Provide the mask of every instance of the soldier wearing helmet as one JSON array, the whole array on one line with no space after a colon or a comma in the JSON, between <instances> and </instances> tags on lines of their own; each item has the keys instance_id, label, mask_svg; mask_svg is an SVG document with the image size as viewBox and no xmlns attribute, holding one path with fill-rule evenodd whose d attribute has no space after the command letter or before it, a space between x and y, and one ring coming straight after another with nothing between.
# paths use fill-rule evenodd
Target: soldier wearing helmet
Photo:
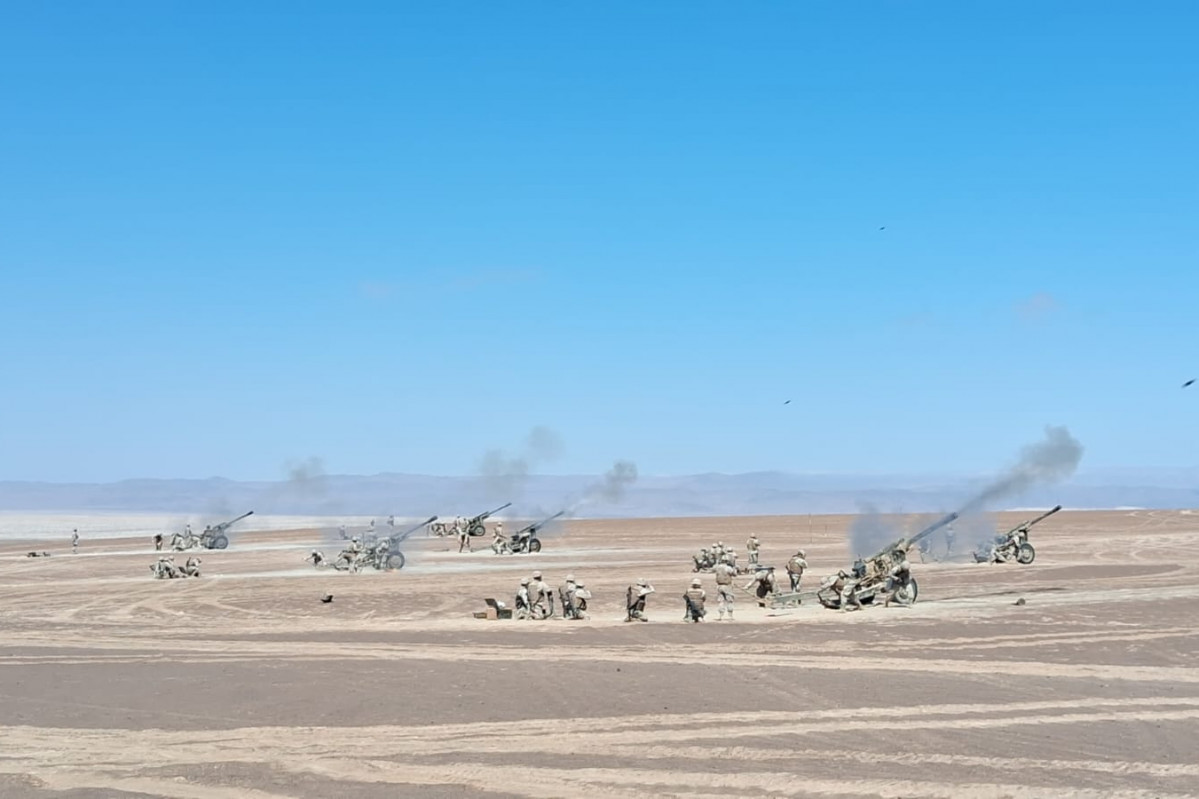
<instances>
[{"instance_id":1,"label":"soldier wearing helmet","mask_svg":"<svg viewBox=\"0 0 1199 799\"><path fill-rule=\"evenodd\" d=\"M576 582L573 596L575 608L575 618L580 620L588 618L587 608L588 602L592 597L591 593L585 586L584 581L580 579Z\"/></svg>"},{"instance_id":2,"label":"soldier wearing helmet","mask_svg":"<svg viewBox=\"0 0 1199 799\"><path fill-rule=\"evenodd\" d=\"M530 582L530 578L526 577L521 579L514 601L515 615L515 619L526 619L530 617L530 594L529 590Z\"/></svg>"},{"instance_id":3,"label":"soldier wearing helmet","mask_svg":"<svg viewBox=\"0 0 1199 799\"><path fill-rule=\"evenodd\" d=\"M777 583L774 573L774 567L759 566L751 580L742 588L748 592L752 586L760 607L767 607L767 597L777 592Z\"/></svg>"},{"instance_id":4,"label":"soldier wearing helmet","mask_svg":"<svg viewBox=\"0 0 1199 799\"><path fill-rule=\"evenodd\" d=\"M729 620L733 620L734 600L733 583L736 576L736 569L728 563L719 563L713 569L716 585L718 601L718 620L723 620L726 612Z\"/></svg>"},{"instance_id":5,"label":"soldier wearing helmet","mask_svg":"<svg viewBox=\"0 0 1199 799\"><path fill-rule=\"evenodd\" d=\"M808 567L804 550L799 549L793 557L788 561L786 569L789 577L792 592L799 592L803 573Z\"/></svg>"},{"instance_id":6,"label":"soldier wearing helmet","mask_svg":"<svg viewBox=\"0 0 1199 799\"><path fill-rule=\"evenodd\" d=\"M627 616L625 621L648 621L645 612L647 597L655 591L654 587L645 579L639 579L635 586L629 586L626 593Z\"/></svg>"},{"instance_id":7,"label":"soldier wearing helmet","mask_svg":"<svg viewBox=\"0 0 1199 799\"><path fill-rule=\"evenodd\" d=\"M542 578L542 573L538 570L533 573L529 588L530 610L533 618L544 619L553 616L553 601L550 587Z\"/></svg>"},{"instance_id":8,"label":"soldier wearing helmet","mask_svg":"<svg viewBox=\"0 0 1199 799\"><path fill-rule=\"evenodd\" d=\"M578 619L575 597L577 586L576 580L574 574L568 574L565 579L563 584L558 590L559 599L562 607L563 618L568 619Z\"/></svg>"},{"instance_id":9,"label":"soldier wearing helmet","mask_svg":"<svg viewBox=\"0 0 1199 799\"><path fill-rule=\"evenodd\" d=\"M755 567L759 564L760 542L756 534L752 534L747 540L746 547L748 558L748 563L750 567Z\"/></svg>"},{"instance_id":10,"label":"soldier wearing helmet","mask_svg":"<svg viewBox=\"0 0 1199 799\"><path fill-rule=\"evenodd\" d=\"M705 607L706 593L702 587L702 581L698 578L693 578L689 588L684 594L685 610L684 622L699 623L706 614Z\"/></svg>"}]
</instances>

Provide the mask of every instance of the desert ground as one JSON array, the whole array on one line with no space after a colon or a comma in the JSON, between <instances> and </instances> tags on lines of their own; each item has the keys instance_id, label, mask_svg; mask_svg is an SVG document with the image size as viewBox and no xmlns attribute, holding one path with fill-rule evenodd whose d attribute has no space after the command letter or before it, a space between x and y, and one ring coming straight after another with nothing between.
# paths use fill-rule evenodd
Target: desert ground
<instances>
[{"instance_id":1,"label":"desert ground","mask_svg":"<svg viewBox=\"0 0 1199 799\"><path fill-rule=\"evenodd\" d=\"M681 623L693 551L720 538L741 548L752 531L763 540L763 562L781 567L799 545L812 565L805 588L852 560L845 540L849 516L573 521L536 556L494 556L481 538L473 555L423 535L408 540L404 570L355 574L315 569L303 559L314 544L335 555L318 530L237 532L228 551L204 551L202 578L154 581L148 568L155 559L148 537L87 539L73 555L65 539L0 543L0 796L10 799L173 797L179 799L366 799L370 797L647 797L1179 797L1199 795L1199 513L1158 511L1063 512L1032 529L1034 564L915 563L921 598L915 606L839 613L810 602L795 610L772 611L741 600L735 621L695 624ZM511 601L519 579L538 568L555 587L569 571L585 579L595 597L588 621L490 621L473 618L487 596ZM624 589L640 576L655 584L647 623L624 623ZM52 558L27 558L26 551L45 549ZM1009 527L1029 514L1002 514Z\"/></svg>"}]
</instances>

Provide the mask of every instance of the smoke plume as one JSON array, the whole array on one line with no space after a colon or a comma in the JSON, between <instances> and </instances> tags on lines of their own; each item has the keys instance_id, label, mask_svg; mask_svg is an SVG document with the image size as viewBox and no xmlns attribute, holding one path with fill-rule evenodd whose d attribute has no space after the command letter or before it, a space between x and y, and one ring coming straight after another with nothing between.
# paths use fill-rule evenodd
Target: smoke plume
<instances>
[{"instance_id":1,"label":"smoke plume","mask_svg":"<svg viewBox=\"0 0 1199 799\"><path fill-rule=\"evenodd\" d=\"M896 516L880 514L874 506L865 504L860 507L860 512L851 523L849 532L850 554L855 557L868 557L904 535L899 520Z\"/></svg>"},{"instance_id":2,"label":"smoke plume","mask_svg":"<svg viewBox=\"0 0 1199 799\"><path fill-rule=\"evenodd\" d=\"M966 514L976 512L997 501L1018 495L1038 484L1059 482L1070 477L1076 469L1083 453L1083 446L1063 427L1047 426L1044 440L1024 447L1016 464L963 506L961 513Z\"/></svg>"},{"instance_id":3,"label":"smoke plume","mask_svg":"<svg viewBox=\"0 0 1199 799\"><path fill-rule=\"evenodd\" d=\"M627 460L619 460L605 473L601 481L585 488L580 499L571 505L568 513L572 515L584 506L599 502L614 503L619 502L624 496L628 488L638 480L638 470L636 464Z\"/></svg>"},{"instance_id":4,"label":"smoke plume","mask_svg":"<svg viewBox=\"0 0 1199 799\"><path fill-rule=\"evenodd\" d=\"M561 437L556 432L545 426L535 426L527 434L522 451L513 456L500 449L492 449L485 452L479 461L477 470L489 494L511 500L521 496L533 468L561 457L564 447Z\"/></svg>"}]
</instances>

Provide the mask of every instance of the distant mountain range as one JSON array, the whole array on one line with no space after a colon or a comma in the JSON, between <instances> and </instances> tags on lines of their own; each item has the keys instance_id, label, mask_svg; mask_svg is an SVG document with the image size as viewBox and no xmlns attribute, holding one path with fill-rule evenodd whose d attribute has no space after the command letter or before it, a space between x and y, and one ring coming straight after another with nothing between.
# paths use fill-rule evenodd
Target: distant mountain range
<instances>
[{"instance_id":1,"label":"distant mountain range","mask_svg":"<svg viewBox=\"0 0 1199 799\"><path fill-rule=\"evenodd\" d=\"M370 476L325 475L280 482L247 482L222 479L137 479L95 484L0 481L0 510L45 511L132 511L234 515L248 509L271 514L412 516L474 514L512 501L511 513L533 516L569 509L573 515L589 517L626 517L851 513L870 507L885 512L934 512L957 508L986 484L986 480L904 476L856 476L761 472L730 475L712 473L673 477L643 477L622 492L605 487L601 477L578 476L449 477L387 473ZM1042 507L1061 503L1068 508L1199 508L1199 468L1191 469L1118 469L1090 471L1057 486L1043 486L1004 500L1005 508Z\"/></svg>"}]
</instances>

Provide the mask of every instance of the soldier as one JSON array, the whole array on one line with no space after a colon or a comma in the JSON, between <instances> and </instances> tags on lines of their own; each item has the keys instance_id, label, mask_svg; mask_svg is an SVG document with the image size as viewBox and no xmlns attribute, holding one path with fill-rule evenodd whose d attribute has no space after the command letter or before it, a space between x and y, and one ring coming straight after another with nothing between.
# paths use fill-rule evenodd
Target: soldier
<instances>
[{"instance_id":1,"label":"soldier","mask_svg":"<svg viewBox=\"0 0 1199 799\"><path fill-rule=\"evenodd\" d=\"M693 556L694 566L693 571L698 572L705 568L709 568L710 563L709 556L709 551L707 547L702 547L697 554Z\"/></svg>"},{"instance_id":2,"label":"soldier","mask_svg":"<svg viewBox=\"0 0 1199 799\"><path fill-rule=\"evenodd\" d=\"M791 591L796 592L800 591L800 586L803 574L808 566L805 556L804 550L800 549L796 553L788 562L786 567L788 575L790 579Z\"/></svg>"},{"instance_id":3,"label":"soldier","mask_svg":"<svg viewBox=\"0 0 1199 799\"><path fill-rule=\"evenodd\" d=\"M388 563L391 543L389 538L382 538L377 543L374 550L374 556L376 568L389 568Z\"/></svg>"},{"instance_id":4,"label":"soldier","mask_svg":"<svg viewBox=\"0 0 1199 799\"><path fill-rule=\"evenodd\" d=\"M767 567L759 566L752 579L742 589L748 591L753 586L759 607L767 607L766 598L777 591L777 584L773 567Z\"/></svg>"},{"instance_id":5,"label":"soldier","mask_svg":"<svg viewBox=\"0 0 1199 799\"><path fill-rule=\"evenodd\" d=\"M735 568L726 563L718 565L713 569L717 588L718 602L718 620L723 620L727 611L729 621L733 620L734 603L733 582L736 575Z\"/></svg>"},{"instance_id":6,"label":"soldier","mask_svg":"<svg viewBox=\"0 0 1199 799\"><path fill-rule=\"evenodd\" d=\"M714 542L711 547L710 553L711 559L713 564L720 562L724 553L724 546L723 542Z\"/></svg>"},{"instance_id":7,"label":"soldier","mask_svg":"<svg viewBox=\"0 0 1199 799\"><path fill-rule=\"evenodd\" d=\"M577 584L573 574L568 574L565 579L564 583L558 590L559 598L562 608L563 619L578 619L577 610L575 595L577 590Z\"/></svg>"},{"instance_id":8,"label":"soldier","mask_svg":"<svg viewBox=\"0 0 1199 799\"><path fill-rule=\"evenodd\" d=\"M200 567L202 560L197 556L190 556L187 560L182 570L183 576L194 577L200 577Z\"/></svg>"},{"instance_id":9,"label":"soldier","mask_svg":"<svg viewBox=\"0 0 1199 799\"><path fill-rule=\"evenodd\" d=\"M748 563L750 567L757 567L759 560L760 542L756 534L752 534L746 543L746 547L748 558Z\"/></svg>"},{"instance_id":10,"label":"soldier","mask_svg":"<svg viewBox=\"0 0 1199 799\"><path fill-rule=\"evenodd\" d=\"M910 606L913 600L905 589L910 581L910 565L903 549L896 549L893 554L893 565L889 572L885 588L887 595L884 601L884 607L888 607L892 601L905 606Z\"/></svg>"},{"instance_id":11,"label":"soldier","mask_svg":"<svg viewBox=\"0 0 1199 799\"><path fill-rule=\"evenodd\" d=\"M549 585L543 580L541 571L534 571L529 587L530 610L534 618L543 619L553 617L553 602Z\"/></svg>"},{"instance_id":12,"label":"soldier","mask_svg":"<svg viewBox=\"0 0 1199 799\"><path fill-rule=\"evenodd\" d=\"M575 585L575 589L573 593L574 613L575 611L574 619L580 620L589 618L587 611L587 605L592 596L582 580L578 580Z\"/></svg>"},{"instance_id":13,"label":"soldier","mask_svg":"<svg viewBox=\"0 0 1199 799\"><path fill-rule=\"evenodd\" d=\"M455 522L455 528L459 541L459 554L465 549L468 552L472 552L469 530L462 516L457 516Z\"/></svg>"},{"instance_id":14,"label":"soldier","mask_svg":"<svg viewBox=\"0 0 1199 799\"><path fill-rule=\"evenodd\" d=\"M498 523L493 532L493 540L491 546L492 551L497 555L501 555L507 553L511 553L511 549L508 537L504 535L502 523Z\"/></svg>"},{"instance_id":15,"label":"soldier","mask_svg":"<svg viewBox=\"0 0 1199 799\"><path fill-rule=\"evenodd\" d=\"M944 536L945 536L946 552L945 559L949 559L952 555L956 541L957 535L951 522L946 526Z\"/></svg>"},{"instance_id":16,"label":"soldier","mask_svg":"<svg viewBox=\"0 0 1199 799\"><path fill-rule=\"evenodd\" d=\"M645 579L639 579L635 586L631 586L627 589L626 596L627 616L625 622L637 620L644 622L648 620L645 614L646 601L648 596L656 591Z\"/></svg>"},{"instance_id":17,"label":"soldier","mask_svg":"<svg viewBox=\"0 0 1199 799\"><path fill-rule=\"evenodd\" d=\"M153 536L153 540L155 551L161 551L163 546L164 539L162 533L157 533Z\"/></svg>"},{"instance_id":18,"label":"soldier","mask_svg":"<svg viewBox=\"0 0 1199 799\"><path fill-rule=\"evenodd\" d=\"M733 567L734 571L739 573L739 569L737 563L737 553L734 547L727 547L722 556L721 561Z\"/></svg>"},{"instance_id":19,"label":"soldier","mask_svg":"<svg viewBox=\"0 0 1199 799\"><path fill-rule=\"evenodd\" d=\"M521 579L514 601L516 619L529 619L531 614L530 595L530 579L526 577Z\"/></svg>"},{"instance_id":20,"label":"soldier","mask_svg":"<svg viewBox=\"0 0 1199 799\"><path fill-rule=\"evenodd\" d=\"M77 529L73 529L72 540L72 544L73 554L77 554L77 552L79 541L79 536Z\"/></svg>"},{"instance_id":21,"label":"soldier","mask_svg":"<svg viewBox=\"0 0 1199 799\"><path fill-rule=\"evenodd\" d=\"M369 523L366 532L367 536L375 533L375 520L372 518Z\"/></svg>"},{"instance_id":22,"label":"soldier","mask_svg":"<svg viewBox=\"0 0 1199 799\"><path fill-rule=\"evenodd\" d=\"M312 560L314 567L320 567L325 565L325 557L321 551L313 549L306 560Z\"/></svg>"},{"instance_id":23,"label":"soldier","mask_svg":"<svg viewBox=\"0 0 1199 799\"><path fill-rule=\"evenodd\" d=\"M702 587L702 582L698 577L691 580L690 588L684 593L685 607L685 614L684 621L694 623L701 622L706 614L705 607L706 593Z\"/></svg>"},{"instance_id":24,"label":"soldier","mask_svg":"<svg viewBox=\"0 0 1199 799\"><path fill-rule=\"evenodd\" d=\"M348 535L347 526L343 524L339 526L338 531L340 539L344 540L348 539Z\"/></svg>"},{"instance_id":25,"label":"soldier","mask_svg":"<svg viewBox=\"0 0 1199 799\"><path fill-rule=\"evenodd\" d=\"M855 567L853 574L841 569L838 574L840 581L840 611L845 612L849 611L851 607L856 610L860 610L862 606L855 593L859 585L861 574L860 570Z\"/></svg>"},{"instance_id":26,"label":"soldier","mask_svg":"<svg viewBox=\"0 0 1199 799\"><path fill-rule=\"evenodd\" d=\"M386 524L390 527L395 528L395 515L389 515Z\"/></svg>"}]
</instances>

